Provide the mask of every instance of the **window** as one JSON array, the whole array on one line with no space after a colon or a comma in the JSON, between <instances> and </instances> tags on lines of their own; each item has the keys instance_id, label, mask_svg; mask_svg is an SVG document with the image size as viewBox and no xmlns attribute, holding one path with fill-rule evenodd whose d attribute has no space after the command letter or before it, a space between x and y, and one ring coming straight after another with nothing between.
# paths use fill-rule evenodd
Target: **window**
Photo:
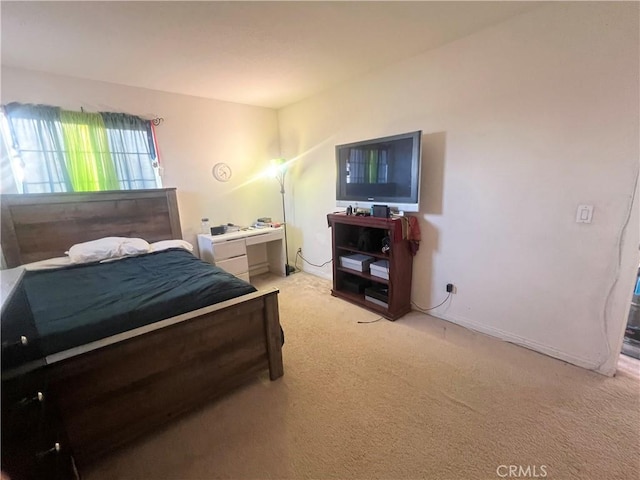
<instances>
[{"instance_id":1,"label":"window","mask_svg":"<svg viewBox=\"0 0 640 480\"><path fill-rule=\"evenodd\" d=\"M151 122L136 116L120 113L94 113L66 111L56 107L12 103L3 107L0 116L0 127L3 142L1 171L2 175L2 191L6 193L39 193L139 189L161 187L153 126Z\"/></svg>"}]
</instances>

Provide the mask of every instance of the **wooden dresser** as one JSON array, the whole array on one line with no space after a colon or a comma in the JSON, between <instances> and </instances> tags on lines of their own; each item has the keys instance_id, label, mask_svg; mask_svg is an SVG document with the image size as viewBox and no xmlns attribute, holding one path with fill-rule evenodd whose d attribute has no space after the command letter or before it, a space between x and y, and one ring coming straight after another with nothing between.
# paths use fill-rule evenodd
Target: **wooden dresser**
<instances>
[{"instance_id":1,"label":"wooden dresser","mask_svg":"<svg viewBox=\"0 0 640 480\"><path fill-rule=\"evenodd\" d=\"M2 470L8 474L12 480L51 480L79 479L68 440L53 396L49 391L47 378L44 373L45 361L39 346L37 333L21 280L24 273L22 268L1 271L0 275L2 286L1 333L2 343L2 384L1 429L2 441L1 454Z\"/></svg>"}]
</instances>

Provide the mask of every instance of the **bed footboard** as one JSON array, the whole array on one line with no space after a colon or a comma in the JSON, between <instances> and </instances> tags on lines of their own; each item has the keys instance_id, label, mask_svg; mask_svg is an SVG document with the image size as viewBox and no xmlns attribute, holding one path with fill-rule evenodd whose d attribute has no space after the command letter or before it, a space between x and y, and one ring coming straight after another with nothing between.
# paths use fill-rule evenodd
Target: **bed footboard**
<instances>
[{"instance_id":1,"label":"bed footboard","mask_svg":"<svg viewBox=\"0 0 640 480\"><path fill-rule=\"evenodd\" d=\"M238 387L268 367L271 380L282 377L283 371L277 289L260 292L192 312L192 317L144 334L59 361L47 367L50 387L54 393L76 461L80 468L105 453L167 422L172 418L195 408Z\"/></svg>"}]
</instances>

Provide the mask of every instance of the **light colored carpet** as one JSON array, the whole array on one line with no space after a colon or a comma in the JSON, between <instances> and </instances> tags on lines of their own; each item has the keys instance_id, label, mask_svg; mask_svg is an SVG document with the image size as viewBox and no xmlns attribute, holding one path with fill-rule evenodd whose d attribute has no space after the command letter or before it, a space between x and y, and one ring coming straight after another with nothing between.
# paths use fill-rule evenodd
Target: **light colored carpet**
<instances>
[{"instance_id":1,"label":"light colored carpet","mask_svg":"<svg viewBox=\"0 0 640 480\"><path fill-rule=\"evenodd\" d=\"M583 479L637 479L640 466L640 384L634 364L612 379L415 312L395 322L356 323L378 319L375 314L330 296L330 282L299 272L285 279L261 279L259 285L279 286L281 319L287 339L284 349L285 377L270 383L266 376L110 456L84 475L84 479L308 479L504 479L510 465L523 467L518 478Z\"/></svg>"}]
</instances>

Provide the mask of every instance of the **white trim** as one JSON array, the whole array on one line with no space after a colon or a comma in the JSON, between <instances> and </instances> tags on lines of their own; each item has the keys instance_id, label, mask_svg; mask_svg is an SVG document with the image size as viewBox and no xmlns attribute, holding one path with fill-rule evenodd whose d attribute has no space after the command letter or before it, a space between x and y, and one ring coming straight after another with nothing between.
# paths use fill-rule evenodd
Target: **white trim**
<instances>
[{"instance_id":1,"label":"white trim","mask_svg":"<svg viewBox=\"0 0 640 480\"><path fill-rule=\"evenodd\" d=\"M461 317L443 314L435 314L431 313L430 315L475 331L486 334L517 345L522 346L565 362L584 368L597 371L600 373L611 376L614 372L608 372L597 370L599 366L599 361L584 358L567 353L550 346L530 340L494 327L487 326Z\"/></svg>"}]
</instances>

